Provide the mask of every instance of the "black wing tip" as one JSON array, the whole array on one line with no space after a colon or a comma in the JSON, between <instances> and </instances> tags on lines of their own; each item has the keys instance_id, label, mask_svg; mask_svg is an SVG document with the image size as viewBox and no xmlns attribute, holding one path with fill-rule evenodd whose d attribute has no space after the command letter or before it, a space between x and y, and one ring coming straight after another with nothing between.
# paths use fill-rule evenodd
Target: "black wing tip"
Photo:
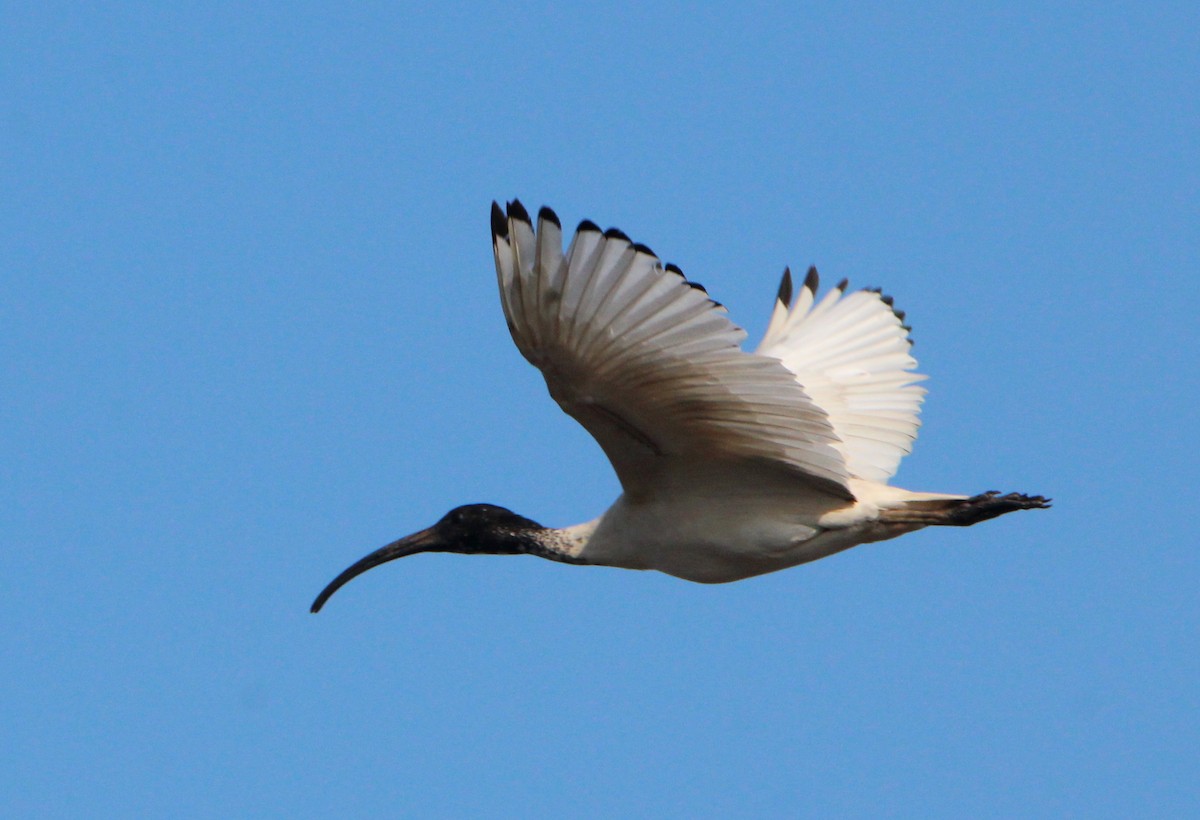
<instances>
[{"instance_id":1,"label":"black wing tip","mask_svg":"<svg viewBox=\"0 0 1200 820\"><path fill-rule=\"evenodd\" d=\"M506 217L498 202L493 200L491 210L491 229L494 239L508 239L508 226Z\"/></svg>"},{"instance_id":2,"label":"black wing tip","mask_svg":"<svg viewBox=\"0 0 1200 820\"><path fill-rule=\"evenodd\" d=\"M525 222L526 223L532 225L532 222L528 213L524 206L517 198L508 203L507 209L509 218Z\"/></svg>"},{"instance_id":3,"label":"black wing tip","mask_svg":"<svg viewBox=\"0 0 1200 820\"><path fill-rule=\"evenodd\" d=\"M903 311L895 308L894 297L883 293L882 288L878 287L864 287L861 291L877 295L882 303L890 309L900 323L906 334L911 333L912 327L904 323L907 314ZM818 277L816 267L810 267L808 276L805 283L805 287L810 287L815 294ZM835 288L844 293L848 286L848 279L843 279ZM911 346L912 341L910 337L909 341Z\"/></svg>"},{"instance_id":4,"label":"black wing tip","mask_svg":"<svg viewBox=\"0 0 1200 820\"><path fill-rule=\"evenodd\" d=\"M667 263L663 269L668 273L674 274L682 279L683 283L694 289L697 289L707 293L706 289L701 285L688 279L685 275L680 267L674 263Z\"/></svg>"},{"instance_id":5,"label":"black wing tip","mask_svg":"<svg viewBox=\"0 0 1200 820\"><path fill-rule=\"evenodd\" d=\"M676 275L681 279L683 284L708 296L708 301L714 306L718 308L725 308L722 304L708 295L708 291L701 283L688 279L679 266L674 263L666 263L663 269L665 272Z\"/></svg>"},{"instance_id":6,"label":"black wing tip","mask_svg":"<svg viewBox=\"0 0 1200 820\"><path fill-rule=\"evenodd\" d=\"M576 232L592 232L599 233L602 231L596 223L588 219L583 219L577 227Z\"/></svg>"},{"instance_id":7,"label":"black wing tip","mask_svg":"<svg viewBox=\"0 0 1200 820\"><path fill-rule=\"evenodd\" d=\"M910 333L913 328L905 323L906 312L895 307L895 301L893 296L883 293L882 288L877 287L863 288L865 292L876 294L881 302L888 307L899 322L901 327L906 333Z\"/></svg>"},{"instance_id":8,"label":"black wing tip","mask_svg":"<svg viewBox=\"0 0 1200 820\"><path fill-rule=\"evenodd\" d=\"M777 299L785 309L791 304L793 293L793 285L790 267L785 267L777 295Z\"/></svg>"},{"instance_id":9,"label":"black wing tip","mask_svg":"<svg viewBox=\"0 0 1200 820\"><path fill-rule=\"evenodd\" d=\"M630 242L629 237L624 232L619 229L614 227L611 227L603 232L606 239L615 239Z\"/></svg>"},{"instance_id":10,"label":"black wing tip","mask_svg":"<svg viewBox=\"0 0 1200 820\"><path fill-rule=\"evenodd\" d=\"M657 255L646 245L639 242L632 245L634 251L657 258Z\"/></svg>"},{"instance_id":11,"label":"black wing tip","mask_svg":"<svg viewBox=\"0 0 1200 820\"><path fill-rule=\"evenodd\" d=\"M561 230L561 223L555 212L547 206L542 206L538 212L538 218L539 222L549 222L553 224Z\"/></svg>"},{"instance_id":12,"label":"black wing tip","mask_svg":"<svg viewBox=\"0 0 1200 820\"><path fill-rule=\"evenodd\" d=\"M803 287L815 295L819 286L819 273L815 266L810 265L806 273Z\"/></svg>"}]
</instances>

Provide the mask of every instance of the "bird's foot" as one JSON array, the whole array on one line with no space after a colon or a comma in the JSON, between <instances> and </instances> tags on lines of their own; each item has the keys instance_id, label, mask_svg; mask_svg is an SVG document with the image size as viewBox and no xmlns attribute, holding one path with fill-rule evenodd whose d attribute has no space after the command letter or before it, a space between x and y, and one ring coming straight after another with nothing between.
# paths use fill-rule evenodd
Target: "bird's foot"
<instances>
[{"instance_id":1,"label":"bird's foot","mask_svg":"<svg viewBox=\"0 0 1200 820\"><path fill-rule=\"evenodd\" d=\"M1001 494L997 491L990 491L958 502L951 508L945 511L946 519L940 523L953 526L969 526L1011 512L1019 510L1049 508L1051 500L1039 495L1033 496L1017 493Z\"/></svg>"}]
</instances>

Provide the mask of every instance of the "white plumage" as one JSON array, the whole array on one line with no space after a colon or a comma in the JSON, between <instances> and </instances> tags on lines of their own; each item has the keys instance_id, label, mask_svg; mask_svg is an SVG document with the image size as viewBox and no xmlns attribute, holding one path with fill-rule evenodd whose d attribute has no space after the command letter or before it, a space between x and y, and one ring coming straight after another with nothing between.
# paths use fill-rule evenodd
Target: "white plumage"
<instances>
[{"instance_id":1,"label":"white plumage","mask_svg":"<svg viewBox=\"0 0 1200 820\"><path fill-rule=\"evenodd\" d=\"M915 384L927 377L911 372L918 365L910 353L911 344L901 316L892 309L891 299L872 289L845 293L845 282L815 303L818 278L813 268L789 310L785 300L778 300L770 324L756 354L777 358L792 372L816 405L826 413L838 439L835 445L851 477L884 483L895 473L901 458L909 452L919 426L918 415L925 390Z\"/></svg>"},{"instance_id":2,"label":"white plumage","mask_svg":"<svg viewBox=\"0 0 1200 820\"><path fill-rule=\"evenodd\" d=\"M706 293L621 232L582 222L564 255L559 219L543 208L535 226L519 203L511 203L507 215L493 209L494 248L502 302L516 346L544 374L551 396L595 437L615 467L624 495L601 518L573 529L573 554L589 563L660 570L698 582L730 581L811 560L865 541L889 538L972 508L975 520L1042 502L1021 496L969 499L964 495L911 492L885 485L915 439L923 390L903 318L878 290L845 291L845 282L818 300L816 271L811 269L793 302L787 270L765 337L753 354L740 349L746 335Z\"/></svg>"},{"instance_id":3,"label":"white plumage","mask_svg":"<svg viewBox=\"0 0 1200 820\"><path fill-rule=\"evenodd\" d=\"M559 218L543 207L535 223L515 200L505 211L493 202L492 232L501 303L518 350L543 373L551 396L595 437L616 470L624 493L600 518L572 527L549 529L491 504L455 508L435 526L380 548L345 571L316 599L313 612L347 580L383 562L422 551L530 553L565 562L658 570L699 583L732 581L810 561L858 544L890 538L929 525L970 525L1011 511L1049 506L1042 496L989 493L974 496L906 491L886 484L914 442L923 394L903 317L878 290L847 291L845 282L818 299L817 271L811 268L794 299L787 270L764 338L754 353L740 349L746 335L704 290L619 231L582 222L564 254Z\"/></svg>"}]
</instances>

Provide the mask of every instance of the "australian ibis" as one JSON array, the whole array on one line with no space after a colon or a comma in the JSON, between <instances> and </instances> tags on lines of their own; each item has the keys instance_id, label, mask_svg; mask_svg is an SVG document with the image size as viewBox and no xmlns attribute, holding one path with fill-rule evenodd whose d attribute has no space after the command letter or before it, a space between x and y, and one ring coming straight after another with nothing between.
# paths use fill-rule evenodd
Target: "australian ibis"
<instances>
[{"instance_id":1,"label":"australian ibis","mask_svg":"<svg viewBox=\"0 0 1200 820\"><path fill-rule=\"evenodd\" d=\"M548 528L496 505L473 504L456 508L430 527L386 545L346 569L321 592L310 609L316 613L345 582L382 563L421 552L529 554L561 562L658 571L702 584L730 582L816 560L859 544L889 539L931 525L968 526L1012 511L1049 507L1049 499L1019 493L964 495L908 491L887 483L915 439L923 395L904 316L878 289L848 290L845 281L819 297L817 271L810 268L798 289L785 269L764 338L752 353L740 348L746 335L698 284L620 231L582 221L564 254L560 219L547 207L533 221L518 200L503 209L492 203L491 229L501 303L515 346L543 374L551 396L597 440L618 475L623 494L595 520L562 528Z\"/></svg>"}]
</instances>

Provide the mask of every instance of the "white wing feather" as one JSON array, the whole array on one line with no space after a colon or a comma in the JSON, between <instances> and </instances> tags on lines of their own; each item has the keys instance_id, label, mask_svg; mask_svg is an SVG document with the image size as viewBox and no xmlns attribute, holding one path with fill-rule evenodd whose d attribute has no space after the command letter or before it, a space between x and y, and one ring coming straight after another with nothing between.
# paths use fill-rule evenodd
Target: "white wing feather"
<instances>
[{"instance_id":1,"label":"white wing feather","mask_svg":"<svg viewBox=\"0 0 1200 820\"><path fill-rule=\"evenodd\" d=\"M756 353L780 359L810 396L827 413L839 440L834 446L841 452L851 477L883 483L893 476L902 457L910 451L919 426L918 417L925 390L915 383L927 378L911 371L918 365L910 353L911 343L902 316L892 308L890 299L871 289L845 294L845 282L816 301L818 279L812 268L793 305L787 306L791 276L786 272L769 326Z\"/></svg>"},{"instance_id":2,"label":"white wing feather","mask_svg":"<svg viewBox=\"0 0 1200 820\"><path fill-rule=\"evenodd\" d=\"M597 439L629 495L653 491L649 483L669 464L730 461L766 463L811 483L814 489L849 499L848 474L840 443L827 415L778 359L744 352L739 348L746 334L728 319L724 310L674 268L664 269L652 251L614 230L602 232L592 222L581 223L565 256L561 248L562 229L552 210L541 209L536 231L520 202L512 202L506 215L493 203L493 241L502 304L512 336L523 355L542 371L552 397Z\"/></svg>"}]
</instances>

